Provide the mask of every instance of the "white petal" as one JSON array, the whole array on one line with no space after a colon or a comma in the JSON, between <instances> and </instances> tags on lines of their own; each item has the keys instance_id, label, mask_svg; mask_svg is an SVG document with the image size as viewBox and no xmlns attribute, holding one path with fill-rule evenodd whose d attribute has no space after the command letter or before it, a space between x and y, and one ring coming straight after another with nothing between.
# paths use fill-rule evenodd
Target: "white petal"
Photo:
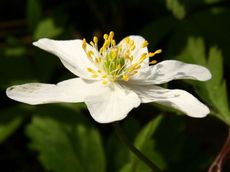
<instances>
[{"instance_id":1,"label":"white petal","mask_svg":"<svg viewBox=\"0 0 230 172\"><path fill-rule=\"evenodd\" d=\"M149 84L162 84L168 82L172 80L181 79L191 79L195 80L204 81L208 80L211 78L211 74L209 70L208 69L204 67L199 65L189 64L174 60L167 60L157 64L144 69L140 70L140 73L134 76L132 81L133 83L142 85Z\"/></svg>"},{"instance_id":2,"label":"white petal","mask_svg":"<svg viewBox=\"0 0 230 172\"><path fill-rule=\"evenodd\" d=\"M154 102L168 106L179 110L183 112L189 116L199 118L204 117L210 112L208 107L199 101L199 100L189 93L183 90L175 89L174 90L166 89L162 88L158 86L148 85L142 86L132 85L131 88L138 94L141 99L143 103Z\"/></svg>"},{"instance_id":3,"label":"white petal","mask_svg":"<svg viewBox=\"0 0 230 172\"><path fill-rule=\"evenodd\" d=\"M82 47L82 40L76 39L77 40L62 41L58 41L44 38L37 41L32 44L40 48L58 56L66 68L76 75L86 79L90 78L91 80L90 74L87 70L87 68L91 68L95 70L96 70L96 68L94 64L89 60L85 52ZM98 53L93 47L87 44L87 48L94 52L95 54Z\"/></svg>"},{"instance_id":4,"label":"white petal","mask_svg":"<svg viewBox=\"0 0 230 172\"><path fill-rule=\"evenodd\" d=\"M140 100L138 96L132 91L121 87L121 86L117 84L113 84L104 88L101 92L98 92L97 96L91 96L86 98L85 102L89 110L91 115L94 119L96 121L100 123L107 123L116 121L121 120L126 117L131 110L135 107L138 107L140 104Z\"/></svg>"},{"instance_id":5,"label":"white petal","mask_svg":"<svg viewBox=\"0 0 230 172\"><path fill-rule=\"evenodd\" d=\"M93 94L94 90L103 85L99 82L95 81L89 81L83 80L79 78L75 78L73 79L67 80L59 83L56 85L52 84L32 83L14 86L8 88L6 92L7 96L12 99L21 102L33 105L40 104L52 103L63 102L83 102L85 98L89 95Z\"/></svg>"},{"instance_id":6,"label":"white petal","mask_svg":"<svg viewBox=\"0 0 230 172\"><path fill-rule=\"evenodd\" d=\"M133 62L131 63L136 63L140 58L142 54L147 53L148 53L148 51L147 47L142 48L142 46L145 40L143 37L134 35L132 35L127 37L131 38L129 39L134 41L135 48L130 55L134 56L133 57ZM141 65L141 67L144 67L149 66L149 60L147 57ZM127 48L126 47L125 39L127 38L124 38L123 41L122 39L118 45L122 45L123 49Z\"/></svg>"}]
</instances>

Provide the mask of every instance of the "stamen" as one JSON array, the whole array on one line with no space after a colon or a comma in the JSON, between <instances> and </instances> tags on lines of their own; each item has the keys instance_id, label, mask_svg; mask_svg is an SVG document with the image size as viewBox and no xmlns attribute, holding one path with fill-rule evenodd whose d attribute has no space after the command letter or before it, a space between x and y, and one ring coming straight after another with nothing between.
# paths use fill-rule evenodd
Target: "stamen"
<instances>
[{"instance_id":1,"label":"stamen","mask_svg":"<svg viewBox=\"0 0 230 172\"><path fill-rule=\"evenodd\" d=\"M139 61L141 61L138 63L142 63L147 57L147 53L143 53L141 56Z\"/></svg>"},{"instance_id":2,"label":"stamen","mask_svg":"<svg viewBox=\"0 0 230 172\"><path fill-rule=\"evenodd\" d=\"M143 48L147 47L149 43L147 43L149 42L145 40L142 45L141 48Z\"/></svg>"},{"instance_id":3,"label":"stamen","mask_svg":"<svg viewBox=\"0 0 230 172\"><path fill-rule=\"evenodd\" d=\"M156 55L157 54L161 53L162 51L163 50L159 49L154 52L153 53L151 52L148 53L149 57L152 57Z\"/></svg>"},{"instance_id":4,"label":"stamen","mask_svg":"<svg viewBox=\"0 0 230 172\"><path fill-rule=\"evenodd\" d=\"M87 71L91 73L91 78L100 78L102 81L102 85L106 85L110 82L115 82L116 80L120 80L129 81L130 77L136 74L141 67L143 62L148 58L152 57L157 54L161 53L161 49L157 50L154 52L146 52L142 54L138 57L134 57L138 60L133 61L134 58L133 54L135 49L139 47L138 51L139 50L148 46L148 41L144 40L142 44L136 47L135 40L129 36L125 38L123 44L116 45L116 41L114 39L114 32L110 30L109 34L103 34L104 43L100 49L98 47L98 39L95 35L90 43L96 50L100 52L95 54L95 52L87 48L86 38L82 40L82 47L87 55L90 61L94 63L98 67L98 71L91 68L87 68ZM156 60L152 60L149 64L156 64L157 62Z\"/></svg>"},{"instance_id":5,"label":"stamen","mask_svg":"<svg viewBox=\"0 0 230 172\"><path fill-rule=\"evenodd\" d=\"M160 49L157 50L153 53L158 54L162 52L162 50Z\"/></svg>"},{"instance_id":6,"label":"stamen","mask_svg":"<svg viewBox=\"0 0 230 172\"><path fill-rule=\"evenodd\" d=\"M130 40L129 45L132 46L134 45L134 41L132 40Z\"/></svg>"},{"instance_id":7,"label":"stamen","mask_svg":"<svg viewBox=\"0 0 230 172\"><path fill-rule=\"evenodd\" d=\"M93 38L93 42L94 42L96 46L98 42L98 39L95 35Z\"/></svg>"},{"instance_id":8,"label":"stamen","mask_svg":"<svg viewBox=\"0 0 230 172\"><path fill-rule=\"evenodd\" d=\"M131 48L131 51L133 51L136 47L134 44Z\"/></svg>"},{"instance_id":9,"label":"stamen","mask_svg":"<svg viewBox=\"0 0 230 172\"><path fill-rule=\"evenodd\" d=\"M112 40L112 46L116 46L116 41L114 40Z\"/></svg>"},{"instance_id":10,"label":"stamen","mask_svg":"<svg viewBox=\"0 0 230 172\"><path fill-rule=\"evenodd\" d=\"M98 76L99 75L95 74L90 77L94 78L97 78Z\"/></svg>"},{"instance_id":11,"label":"stamen","mask_svg":"<svg viewBox=\"0 0 230 172\"><path fill-rule=\"evenodd\" d=\"M86 46L87 46L85 37L82 41L82 47L85 51L86 50Z\"/></svg>"},{"instance_id":12,"label":"stamen","mask_svg":"<svg viewBox=\"0 0 230 172\"><path fill-rule=\"evenodd\" d=\"M95 60L97 64L101 62L101 58L100 57L96 57L98 58L95 58Z\"/></svg>"},{"instance_id":13,"label":"stamen","mask_svg":"<svg viewBox=\"0 0 230 172\"><path fill-rule=\"evenodd\" d=\"M87 68L88 72L92 72L90 73L95 72L92 68L91 68Z\"/></svg>"},{"instance_id":14,"label":"stamen","mask_svg":"<svg viewBox=\"0 0 230 172\"><path fill-rule=\"evenodd\" d=\"M91 40L90 43L93 47L95 46L93 42Z\"/></svg>"},{"instance_id":15,"label":"stamen","mask_svg":"<svg viewBox=\"0 0 230 172\"><path fill-rule=\"evenodd\" d=\"M108 76L107 75L103 75L102 78L107 78Z\"/></svg>"},{"instance_id":16,"label":"stamen","mask_svg":"<svg viewBox=\"0 0 230 172\"><path fill-rule=\"evenodd\" d=\"M89 50L87 53L88 57L92 58L92 55L94 55L93 51Z\"/></svg>"},{"instance_id":17,"label":"stamen","mask_svg":"<svg viewBox=\"0 0 230 172\"><path fill-rule=\"evenodd\" d=\"M126 37L125 40L126 43L129 44L130 38L131 37Z\"/></svg>"},{"instance_id":18,"label":"stamen","mask_svg":"<svg viewBox=\"0 0 230 172\"><path fill-rule=\"evenodd\" d=\"M113 40L114 34L113 30L112 32L111 30L109 34L109 39L112 40Z\"/></svg>"},{"instance_id":19,"label":"stamen","mask_svg":"<svg viewBox=\"0 0 230 172\"><path fill-rule=\"evenodd\" d=\"M108 38L108 34L104 34L103 37L106 41Z\"/></svg>"},{"instance_id":20,"label":"stamen","mask_svg":"<svg viewBox=\"0 0 230 172\"><path fill-rule=\"evenodd\" d=\"M104 81L106 80L102 81L103 86L104 85L107 85L108 81Z\"/></svg>"},{"instance_id":21,"label":"stamen","mask_svg":"<svg viewBox=\"0 0 230 172\"><path fill-rule=\"evenodd\" d=\"M148 64L156 64L157 62L157 60L153 60Z\"/></svg>"},{"instance_id":22,"label":"stamen","mask_svg":"<svg viewBox=\"0 0 230 172\"><path fill-rule=\"evenodd\" d=\"M122 79L125 81L128 81L129 80L128 75L123 75Z\"/></svg>"}]
</instances>

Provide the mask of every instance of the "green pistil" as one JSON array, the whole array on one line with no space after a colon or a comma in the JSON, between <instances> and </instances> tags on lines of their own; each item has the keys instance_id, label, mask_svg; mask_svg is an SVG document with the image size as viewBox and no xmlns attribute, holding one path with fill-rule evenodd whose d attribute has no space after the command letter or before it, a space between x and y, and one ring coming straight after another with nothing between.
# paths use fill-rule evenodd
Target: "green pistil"
<instances>
[{"instance_id":1,"label":"green pistil","mask_svg":"<svg viewBox=\"0 0 230 172\"><path fill-rule=\"evenodd\" d=\"M109 76L115 81L116 79L120 79L119 78L124 71L126 69L124 68L125 62L125 58L120 56L116 54L115 56L114 53L115 52L109 51L106 55L103 65L105 71L108 75Z\"/></svg>"}]
</instances>

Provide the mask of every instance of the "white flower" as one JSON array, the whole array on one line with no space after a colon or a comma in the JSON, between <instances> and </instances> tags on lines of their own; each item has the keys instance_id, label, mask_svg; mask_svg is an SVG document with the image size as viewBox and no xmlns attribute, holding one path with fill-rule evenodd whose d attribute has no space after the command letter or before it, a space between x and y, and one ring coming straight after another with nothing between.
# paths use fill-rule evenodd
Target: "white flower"
<instances>
[{"instance_id":1,"label":"white flower","mask_svg":"<svg viewBox=\"0 0 230 172\"><path fill-rule=\"evenodd\" d=\"M32 83L14 86L7 89L6 94L12 99L33 105L39 104L63 102L85 102L91 115L97 122L106 123L121 120L126 117L129 112L134 108L138 107L142 103L154 102L172 107L179 110L192 117L204 117L209 113L209 109L197 99L189 93L185 91L177 89L166 89L155 85L165 83L177 79L192 79L202 81L210 80L211 76L209 70L204 67L198 65L188 64L174 60L167 60L156 64L155 60L149 62L149 58L162 51L158 50L153 53L149 52L147 48L148 43L142 36L129 36L124 39L117 45L114 39L114 33L104 34L104 43L100 49L98 49L98 40L96 36L90 43L90 45L86 43L85 39L81 40L59 41L47 39L42 39L32 44L58 56L65 67L78 77L61 82L57 84L52 84Z\"/></svg>"}]
</instances>

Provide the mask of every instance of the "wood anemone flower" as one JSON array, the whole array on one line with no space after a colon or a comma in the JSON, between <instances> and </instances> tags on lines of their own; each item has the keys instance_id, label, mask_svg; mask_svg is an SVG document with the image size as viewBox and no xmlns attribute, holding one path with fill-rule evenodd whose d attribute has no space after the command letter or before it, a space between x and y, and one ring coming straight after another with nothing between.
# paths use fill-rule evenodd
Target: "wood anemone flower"
<instances>
[{"instance_id":1,"label":"wood anemone flower","mask_svg":"<svg viewBox=\"0 0 230 172\"><path fill-rule=\"evenodd\" d=\"M85 102L93 119L100 123L108 123L124 119L132 109L137 107L142 103L154 102L175 108L192 117L205 117L209 112L209 108L189 93L183 90L177 89L172 90L163 88L156 85L161 84L177 79L190 79L204 81L211 79L211 75L208 69L199 65L189 64L174 60L167 60L156 64L156 60L149 61L149 59L162 51L148 52L147 47L148 43L143 37L134 35L126 37L117 44L114 39L114 32L108 34L104 34L104 43L100 49L98 46L98 38L94 37L92 41L88 44L85 39L81 40L80 39L64 41L53 40L44 38L32 44L57 56L58 56L65 67L78 77L63 81L57 84L31 83L9 87L6 92L8 97L17 101L33 105L49 103L66 102Z\"/></svg>"}]
</instances>

